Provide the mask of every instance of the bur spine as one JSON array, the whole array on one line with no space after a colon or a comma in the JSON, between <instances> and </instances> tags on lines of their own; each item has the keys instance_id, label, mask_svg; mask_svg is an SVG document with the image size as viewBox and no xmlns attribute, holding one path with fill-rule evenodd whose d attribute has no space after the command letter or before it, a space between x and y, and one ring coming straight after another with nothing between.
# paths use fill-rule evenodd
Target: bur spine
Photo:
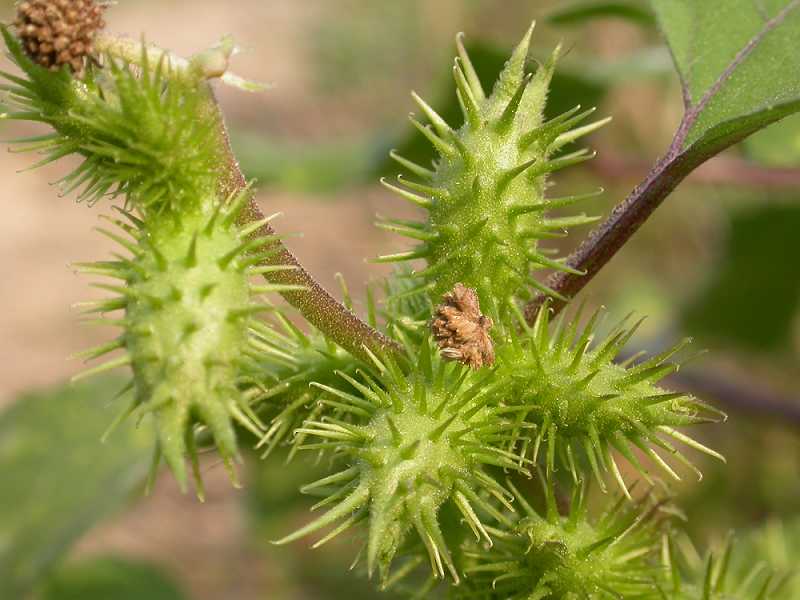
<instances>
[{"instance_id":1,"label":"bur spine","mask_svg":"<svg viewBox=\"0 0 800 600\"><path fill-rule=\"evenodd\" d=\"M710 550L701 557L684 532L666 532L662 535L661 552L661 569L663 574L658 583L659 596L673 600L789 600L796 597L797 586L793 584L797 577L795 563L788 569L780 570L773 557L755 552L756 548L750 547L730 534L715 550Z\"/></svg>"},{"instance_id":2,"label":"bur spine","mask_svg":"<svg viewBox=\"0 0 800 600\"><path fill-rule=\"evenodd\" d=\"M344 350L313 328L304 332L279 311L274 311L271 321L255 321L251 323L251 344L257 353L255 371L246 384L261 417L266 425L257 447L263 459L283 446L289 446L287 460L291 460L307 440L307 436L295 432L306 422L329 416L341 420L349 421L364 414L360 409L343 404L333 395L325 391L324 387L338 385L343 381L340 374L353 374L361 364Z\"/></svg>"}]
</instances>

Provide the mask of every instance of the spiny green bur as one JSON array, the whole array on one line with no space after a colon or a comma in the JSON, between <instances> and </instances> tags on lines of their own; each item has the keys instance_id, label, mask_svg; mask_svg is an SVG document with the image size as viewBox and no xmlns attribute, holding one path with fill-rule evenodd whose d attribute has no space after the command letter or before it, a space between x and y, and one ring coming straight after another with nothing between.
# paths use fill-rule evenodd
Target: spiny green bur
<instances>
[{"instance_id":1,"label":"spiny green bur","mask_svg":"<svg viewBox=\"0 0 800 600\"><path fill-rule=\"evenodd\" d=\"M661 575L654 558L658 553L658 535L661 525L658 506L649 498L633 504L622 498L600 517L593 520L588 513L583 486L575 485L568 514L559 513L552 485L544 484L546 509L543 514L538 513L513 486L520 513L511 529L495 534L495 544L489 548L481 548L475 545L466 548L463 554L466 563L464 583L451 589L452 600L560 600L589 598L657 598L654 582Z\"/></svg>"},{"instance_id":2,"label":"spiny green bur","mask_svg":"<svg viewBox=\"0 0 800 600\"><path fill-rule=\"evenodd\" d=\"M131 224L118 222L124 233L100 230L124 246L131 254L130 258L81 266L85 270L123 280L126 286L99 286L118 293L119 297L88 306L92 313L123 309L126 317L117 323L124 331L116 341L82 354L86 358L95 358L116 349L124 349L127 354L85 374L125 364L132 365L135 398L127 414L140 417L149 412L154 416L158 437L156 463L161 453L184 489L188 480L184 458L192 459L198 492L202 495L194 437L196 427L203 426L209 430L233 479L233 461L237 455L234 421L260 436L263 426L250 408L249 398L238 389L243 373L254 372L252 357L259 354L249 338L253 314L272 308L254 301L255 294L271 290L250 285L251 269L259 259L257 252L273 238L248 239L249 230L241 231L235 220L244 200L228 205L218 204L215 211L185 211L178 217L142 221L126 212Z\"/></svg>"},{"instance_id":3,"label":"spiny green bur","mask_svg":"<svg viewBox=\"0 0 800 600\"><path fill-rule=\"evenodd\" d=\"M110 56L104 57L105 68L89 68L83 81L73 78L67 70L54 73L32 62L23 51L16 37L2 26L2 32L10 56L28 78L0 73L9 82L1 88L7 92L11 111L2 115L4 119L35 121L50 125L54 131L44 135L14 140L18 152L33 151L46 155L31 169L73 154L80 156L83 161L59 182L64 195L78 190L78 200L93 203L106 196L122 195L136 208L158 212L166 206L177 211L206 197L217 183L220 152L216 120L203 109L209 94L204 81L172 70L165 60L151 65L144 50L138 66L134 67Z\"/></svg>"},{"instance_id":4,"label":"spiny green bur","mask_svg":"<svg viewBox=\"0 0 800 600\"><path fill-rule=\"evenodd\" d=\"M456 582L459 577L439 523L439 510L448 501L456 507L477 537L489 540L489 534L476 513L475 507L502 521L509 521L485 499L492 495L507 502L508 492L485 471L491 465L524 472L523 459L500 448L512 424L497 416L488 402L486 383L467 367L442 361L426 339L409 365L410 373L406 376L393 361L375 359L376 372L359 371L361 380L343 374L344 379L360 393L352 394L336 388L319 385L362 417L364 424L357 425L331 418L308 422L297 432L320 438L320 442L305 447L332 449L343 455L348 468L305 487L303 491L326 496L316 507L335 505L321 517L277 543L287 543L340 521L339 525L315 546L321 545L358 522L366 520L368 529L366 548L367 570L371 575L377 565L385 581L394 557L403 546L410 531L416 531L429 556L434 576L443 578L447 570Z\"/></svg>"},{"instance_id":5,"label":"spiny green bur","mask_svg":"<svg viewBox=\"0 0 800 600\"><path fill-rule=\"evenodd\" d=\"M280 313L276 311L274 324L259 322L253 324L253 344L261 355L258 375L254 379L254 402L259 403L259 413L267 411L270 415L268 428L259 444L265 458L292 434L289 460L305 442L308 435L294 431L307 420L316 421L326 416L347 420L357 421L369 415L343 402L323 388L342 387L342 374L352 375L356 370L368 368L312 327L307 333L300 330ZM374 328L381 327L386 333L400 339L412 338L417 344L426 336L425 327L431 312L431 305L424 296L402 294L408 287L407 278L389 278L383 282L384 296L393 299L380 310L370 288L368 296L368 322ZM340 277L346 307L352 310L352 300L346 285ZM349 385L344 391L358 395L359 390Z\"/></svg>"},{"instance_id":6,"label":"spiny green bur","mask_svg":"<svg viewBox=\"0 0 800 600\"><path fill-rule=\"evenodd\" d=\"M545 198L546 175L593 157L585 150L553 157L561 148L605 124L605 120L576 129L572 128L593 111L580 112L578 108L543 124L543 111L558 52L532 76L525 72L532 26L505 66L491 95L487 97L459 38L454 72L458 96L466 122L457 132L417 95L413 97L432 124L424 127L412 117L412 123L430 140L440 156L432 171L393 154L394 158L415 176L416 182L398 176L399 186L383 183L403 198L429 211L425 222L386 220L378 225L420 242L413 251L379 257L379 262L425 259L427 266L415 274L418 289L428 291L435 302L458 282L477 290L483 310L496 320L510 317L509 306L518 298L530 298L532 286L550 293L531 277L532 270L548 268L572 272L568 267L538 249L538 240L561 236L565 228L594 221L584 215L564 218L548 218L545 211L572 204L595 194L558 198Z\"/></svg>"},{"instance_id":7,"label":"spiny green bur","mask_svg":"<svg viewBox=\"0 0 800 600\"><path fill-rule=\"evenodd\" d=\"M81 354L88 360L122 348L127 353L85 373L89 374L130 363L133 370L134 402L127 413L140 418L147 413L153 414L159 440L153 471L163 455L183 489L187 487L186 457L191 459L199 495L203 494L195 445L196 429L208 428L230 473L237 451L233 420L260 436L261 425L249 407L251 396L238 390L255 353L249 326L255 313L272 308L254 301L254 295L279 289L271 286L252 287L249 281L274 238L251 238L262 222L241 230L235 222L247 198L246 193L229 200L218 197L222 141L219 137L218 122L207 109L210 94L204 81L191 73L178 73L164 60L152 65L144 48L137 66L105 55L103 68L90 68L81 82L65 71L52 73L32 63L22 50L17 39L4 28L2 32L11 56L28 78L2 74L11 84L4 86L17 110L4 118L39 121L53 126L52 134L17 141L23 151L38 151L46 155L35 167L75 153L84 161L60 182L64 193L79 191L78 199L92 203L103 197L121 195L125 197L127 223L115 220L121 231L102 231L129 251L130 257L78 267L82 270L122 280L124 286L102 286L120 296L88 306L95 313L124 309L125 318L115 322L124 330L118 340Z\"/></svg>"},{"instance_id":8,"label":"spiny green bur","mask_svg":"<svg viewBox=\"0 0 800 600\"><path fill-rule=\"evenodd\" d=\"M730 587L725 577L728 552L683 584L668 544L662 549L663 569L652 571L657 509L623 501L598 520L587 518L582 492L577 491L567 516L557 511L552 476L557 460L581 485L584 457L604 490L604 471L610 471L628 500L631 496L611 451L615 450L652 482L637 458L637 448L673 479L679 477L656 448L700 473L666 437L721 459L717 453L675 429L720 415L689 395L666 393L656 384L678 367L668 361L681 346L642 362L614 360L635 329L620 325L604 341L592 344L598 314L579 332L578 316L551 329L546 304L533 327L517 322L518 304L537 291L557 295L530 277L538 268L575 272L538 245L541 240L561 236L566 228L593 221L584 215L554 218L547 213L595 195L546 198L547 175L592 157L586 150L562 154L562 149L606 122L578 126L591 112L577 108L544 123L543 110L559 51L533 75L525 74L532 27L509 60L488 97L459 39L454 75L465 123L456 131L419 97L413 96L431 125L412 120L440 154L432 170L393 155L415 178L386 186L429 213L423 222L386 220L379 225L419 242L413 251L379 258L385 262L425 259L426 267L387 284L390 300L385 316L387 332L405 345L405 359L372 356L372 364L361 365L315 331L306 335L277 313L277 327L252 318L275 307L256 300L261 293L302 289L295 286L253 286L249 277L288 267L258 265L272 254L275 237L254 237L268 219L242 228L237 223L248 194L229 199L219 198L222 140L218 120L209 110L209 89L196 69L175 73L166 61L150 65L145 49L135 66L107 55L79 81L64 70L54 74L31 62L7 27L0 26L9 54L25 76L0 73L11 110L0 118L42 122L54 132L17 141L21 150L45 154L37 166L74 154L83 160L60 184L90 204L108 195L125 197L124 220L110 219L119 229L102 231L128 251L111 261L79 265L79 270L121 282L100 287L118 295L85 307L123 330L117 339L80 355L90 360L118 351L119 355L83 376L130 364L134 399L119 419L152 417L158 434L153 473L163 457L184 489L188 486L187 458L202 497L196 434L209 432L233 478L237 448L235 423L256 434L268 453L294 430L293 449L330 451L342 470L304 487L328 512L277 543L286 543L332 525L317 547L358 523L366 523L365 566L389 587L428 557L433 578L452 577L452 599L525 600L634 597L685 600L770 599L775 589L752 574ZM495 319L496 368L477 371L442 359L425 333L432 305L458 282L477 290L483 311ZM527 475L542 453L545 465L545 514L536 513L511 483L500 485L490 473L498 468ZM251 407L258 401L271 420L265 427ZM370 301L370 325L377 327L376 306ZM412 557L396 570L391 568L403 555ZM116 320L102 315L123 310Z\"/></svg>"},{"instance_id":9,"label":"spiny green bur","mask_svg":"<svg viewBox=\"0 0 800 600\"><path fill-rule=\"evenodd\" d=\"M359 369L368 368L314 328L304 333L277 311L275 326L262 322L253 325L253 344L261 354L258 376L254 380L254 402L259 402L259 413L267 411L271 414L268 427L259 445L264 448L263 457L267 456L283 442L291 443L290 460L305 443L308 435L297 431L306 421L316 421L331 416L336 419L360 422L371 414L340 400L326 389L333 387L357 395L360 391L351 385L343 389L342 375L352 375ZM409 337L417 344L427 335L425 327L432 308L424 296L401 294L408 288L407 279L389 278L383 282L384 296L393 298L380 310L370 288L368 294L368 322L374 328L381 327L386 333L411 344ZM344 280L340 277L346 307L352 311L352 300Z\"/></svg>"},{"instance_id":10,"label":"spiny green bur","mask_svg":"<svg viewBox=\"0 0 800 600\"><path fill-rule=\"evenodd\" d=\"M660 354L638 362L634 359L618 363L614 361L638 326L626 327L627 319L615 327L604 340L593 340L602 313L598 310L580 330L580 311L567 321L563 317L554 328L549 325L549 306L545 304L531 329L520 317L521 334L509 334L506 342L498 347L499 379L506 382L501 392L511 412L517 415L521 428L529 427L532 432L520 434L523 454L530 453L535 463L543 455L548 477L556 468L557 460L569 471L575 481L581 479L581 456L587 459L601 488L606 490L602 471L610 471L625 495L629 494L612 451L617 450L652 485L650 474L638 460L634 447L642 451L670 478L678 480L679 476L652 447L657 447L693 470L700 478L700 472L666 437L722 460L722 456L674 428L724 419L724 414L687 394L667 392L656 384L680 367L668 360L687 344L687 340Z\"/></svg>"}]
</instances>

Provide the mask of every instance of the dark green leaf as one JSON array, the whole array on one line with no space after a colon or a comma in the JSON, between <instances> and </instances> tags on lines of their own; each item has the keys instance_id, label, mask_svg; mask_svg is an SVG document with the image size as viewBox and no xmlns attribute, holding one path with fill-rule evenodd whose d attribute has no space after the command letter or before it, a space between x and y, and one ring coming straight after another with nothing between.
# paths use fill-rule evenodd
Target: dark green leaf
<instances>
[{"instance_id":1,"label":"dark green leaf","mask_svg":"<svg viewBox=\"0 0 800 600\"><path fill-rule=\"evenodd\" d=\"M655 26L655 20L652 14L641 0L584 0L572 4L566 7L555 10L547 16L547 22L556 25L580 25L593 20L603 18L619 18L643 26L650 27Z\"/></svg>"},{"instance_id":2,"label":"dark green leaf","mask_svg":"<svg viewBox=\"0 0 800 600\"><path fill-rule=\"evenodd\" d=\"M2 476L2 492L0 496L0 598L22 598L80 536L99 520L127 504L133 491L139 489L146 474L153 443L149 428L120 427L104 446L99 439L113 418L118 407L108 410L108 402L120 387L119 382L106 379L24 396L0 416L0 472Z\"/></svg>"},{"instance_id":3,"label":"dark green leaf","mask_svg":"<svg viewBox=\"0 0 800 600\"><path fill-rule=\"evenodd\" d=\"M800 0L727 0L723 3L693 0L651 0L660 26L669 44L684 86L688 115L678 139L683 150L692 146L699 155L707 156L800 109L800 61L794 60L800 32Z\"/></svg>"},{"instance_id":4,"label":"dark green leaf","mask_svg":"<svg viewBox=\"0 0 800 600\"><path fill-rule=\"evenodd\" d=\"M800 306L800 262L792 258L800 255L800 206L768 206L733 217L728 240L709 286L688 308L685 314L685 324L689 331L709 339L762 351L778 351L790 344L791 324Z\"/></svg>"},{"instance_id":5,"label":"dark green leaf","mask_svg":"<svg viewBox=\"0 0 800 600\"><path fill-rule=\"evenodd\" d=\"M112 557L102 557L70 564L59 570L46 584L40 598L44 600L181 600L186 598L176 583L157 567L144 562Z\"/></svg>"}]
</instances>

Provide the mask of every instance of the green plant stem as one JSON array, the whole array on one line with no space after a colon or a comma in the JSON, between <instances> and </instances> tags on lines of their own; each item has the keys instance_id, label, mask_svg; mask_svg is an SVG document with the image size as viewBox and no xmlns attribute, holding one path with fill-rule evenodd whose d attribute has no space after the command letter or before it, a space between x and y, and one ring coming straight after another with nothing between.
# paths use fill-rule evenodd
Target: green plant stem
<instances>
[{"instance_id":1,"label":"green plant stem","mask_svg":"<svg viewBox=\"0 0 800 600\"><path fill-rule=\"evenodd\" d=\"M261 263L265 266L289 266L293 269L268 273L263 276L271 283L281 285L299 285L307 288L302 291L283 292L282 296L303 315L306 320L355 357L369 362L368 350L376 354L401 353L401 346L364 322L337 300L318 283L281 241L276 240L271 247L265 249L274 251ZM225 161L221 193L229 197L248 189L247 182L232 150L226 125L213 92L209 86L209 114L218 121L223 146ZM263 221L264 215L256 201L253 192L250 196L248 204L241 214L240 219L243 225ZM268 222L251 234L253 238L274 236L275 232Z\"/></svg>"}]
</instances>

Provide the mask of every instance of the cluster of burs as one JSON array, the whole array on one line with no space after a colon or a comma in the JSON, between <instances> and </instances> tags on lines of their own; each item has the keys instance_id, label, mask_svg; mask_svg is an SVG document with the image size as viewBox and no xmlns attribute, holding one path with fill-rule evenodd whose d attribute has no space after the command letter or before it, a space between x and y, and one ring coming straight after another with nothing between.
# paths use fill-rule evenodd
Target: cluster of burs
<instances>
[{"instance_id":1,"label":"cluster of burs","mask_svg":"<svg viewBox=\"0 0 800 600\"><path fill-rule=\"evenodd\" d=\"M420 221L384 220L379 225L417 241L414 249L379 261L414 260L424 268L399 270L383 286L386 297L379 311L370 306L370 322L403 350L367 351L356 359L314 327L299 325L265 295L302 289L252 280L289 267L273 264L280 242L274 235L261 236L266 221L247 223L248 189L231 189L223 168L226 139L205 78L144 51L138 58L105 55L65 60L61 70L31 54L38 29L23 24L23 35L3 29L8 50L24 76L5 75L10 117L50 124L51 134L18 141L22 148L44 153L43 164L72 154L82 160L60 185L90 204L108 195L120 199L99 231L120 245L111 259L76 266L113 295L82 307L100 323L118 326L119 337L82 355L86 360L112 356L85 375L128 365L132 373L123 418L156 428L155 471L162 457L184 489L192 477L202 498L198 451L214 445L235 481L242 439L253 440L266 452L319 452L332 473L301 490L318 497L321 516L277 542L283 544L317 533L316 547L347 531L362 545L356 564L380 586L423 597L440 591L453 599L522 600L604 598L705 599L770 597L776 581L732 567L726 551L715 561L693 563L673 540L679 528L666 484L696 470L684 448L722 458L681 431L686 426L719 420L722 415L697 399L660 388L658 382L678 368L674 357L684 344L651 358L620 359L636 324L603 325L601 312L553 319L547 302L533 322L527 322L520 307L537 293L549 294L531 274L540 269L570 270L539 243L592 220L584 215L564 216L562 209L596 194L551 198L549 175L592 156L568 147L606 122L585 122L592 111L577 109L545 121L543 114L558 52L528 74L529 30L488 94L459 39L453 72L464 121L457 129L415 95L427 124L412 121L439 153L434 165L421 166L394 154L407 173L386 186L427 212Z\"/></svg>"}]
</instances>

